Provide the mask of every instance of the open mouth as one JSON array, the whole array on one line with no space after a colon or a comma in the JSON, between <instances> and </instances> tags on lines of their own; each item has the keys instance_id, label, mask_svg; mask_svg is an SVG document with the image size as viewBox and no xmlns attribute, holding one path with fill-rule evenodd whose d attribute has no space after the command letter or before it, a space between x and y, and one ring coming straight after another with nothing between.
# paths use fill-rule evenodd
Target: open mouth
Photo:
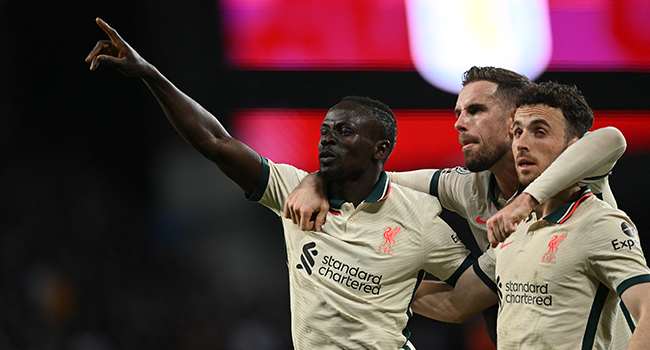
<instances>
[{"instance_id":1,"label":"open mouth","mask_svg":"<svg viewBox=\"0 0 650 350\"><path fill-rule=\"evenodd\" d=\"M517 166L524 169L531 167L536 164L528 159L522 158L517 161Z\"/></svg>"}]
</instances>

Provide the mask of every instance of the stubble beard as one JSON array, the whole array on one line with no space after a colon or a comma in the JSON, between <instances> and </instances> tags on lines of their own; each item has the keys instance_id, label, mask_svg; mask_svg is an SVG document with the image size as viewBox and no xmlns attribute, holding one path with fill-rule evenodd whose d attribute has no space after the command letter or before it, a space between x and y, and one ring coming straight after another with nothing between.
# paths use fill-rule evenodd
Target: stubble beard
<instances>
[{"instance_id":1,"label":"stubble beard","mask_svg":"<svg viewBox=\"0 0 650 350\"><path fill-rule=\"evenodd\" d=\"M475 152L464 153L466 166L471 172L478 172L488 170L492 167L507 154L511 147L509 142L502 142L498 143L495 143L492 147L480 149Z\"/></svg>"},{"instance_id":2,"label":"stubble beard","mask_svg":"<svg viewBox=\"0 0 650 350\"><path fill-rule=\"evenodd\" d=\"M326 181L336 181L342 178L343 174L343 169L339 167L338 168L332 169L320 170L318 173L320 178L321 178Z\"/></svg>"}]
</instances>

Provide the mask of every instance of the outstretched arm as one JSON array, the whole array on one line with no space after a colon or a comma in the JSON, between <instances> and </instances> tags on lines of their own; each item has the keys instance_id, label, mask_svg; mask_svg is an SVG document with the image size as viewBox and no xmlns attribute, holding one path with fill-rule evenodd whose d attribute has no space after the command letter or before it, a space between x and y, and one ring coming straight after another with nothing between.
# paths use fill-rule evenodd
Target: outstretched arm
<instances>
[{"instance_id":1,"label":"outstretched arm","mask_svg":"<svg viewBox=\"0 0 650 350\"><path fill-rule=\"evenodd\" d=\"M567 187L584 179L603 176L607 175L624 152L626 148L626 142L622 133L614 127L605 127L587 134L567 148L555 161L512 202L487 221L488 237L493 247L507 238L511 233L515 231L518 224L529 215L532 210Z\"/></svg>"},{"instance_id":2,"label":"outstretched arm","mask_svg":"<svg viewBox=\"0 0 650 350\"><path fill-rule=\"evenodd\" d=\"M121 38L119 34L101 19L97 17L96 22L108 36L110 40L100 40L87 57L86 62L91 64L89 68L93 71L101 64L115 68L127 76L141 78L156 98L173 126L189 144L207 158L214 162L225 174L239 185L249 195L254 189L261 170L261 159L259 155L244 144L230 136L217 119L209 112L196 102L179 90L152 65L145 60Z\"/></svg>"},{"instance_id":3,"label":"outstretched arm","mask_svg":"<svg viewBox=\"0 0 650 350\"><path fill-rule=\"evenodd\" d=\"M294 224L298 224L301 230L313 230L320 232L321 228L325 221L327 213L329 209L329 202L327 196L327 183L316 173L312 173L303 179L299 185L286 199L284 209L284 217L292 220Z\"/></svg>"},{"instance_id":4,"label":"outstretched arm","mask_svg":"<svg viewBox=\"0 0 650 350\"><path fill-rule=\"evenodd\" d=\"M462 323L477 314L498 302L498 297L476 274L473 268L469 267L461 276L454 287L439 281L423 281L417 291L411 306L413 312L434 319L445 322L458 323Z\"/></svg>"}]
</instances>

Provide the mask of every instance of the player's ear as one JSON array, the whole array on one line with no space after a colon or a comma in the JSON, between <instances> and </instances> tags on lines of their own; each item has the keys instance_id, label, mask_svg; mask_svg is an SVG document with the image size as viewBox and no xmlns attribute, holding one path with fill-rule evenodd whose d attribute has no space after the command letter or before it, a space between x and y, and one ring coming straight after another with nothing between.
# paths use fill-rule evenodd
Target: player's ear
<instances>
[{"instance_id":1,"label":"player's ear","mask_svg":"<svg viewBox=\"0 0 650 350\"><path fill-rule=\"evenodd\" d=\"M575 136L570 139L569 139L567 143L567 147L571 146L574 143L580 139L576 136Z\"/></svg>"},{"instance_id":2,"label":"player's ear","mask_svg":"<svg viewBox=\"0 0 650 350\"><path fill-rule=\"evenodd\" d=\"M390 146L390 141L386 140L380 140L374 143L375 151L374 158L378 160L386 161L387 158L389 154Z\"/></svg>"}]
</instances>

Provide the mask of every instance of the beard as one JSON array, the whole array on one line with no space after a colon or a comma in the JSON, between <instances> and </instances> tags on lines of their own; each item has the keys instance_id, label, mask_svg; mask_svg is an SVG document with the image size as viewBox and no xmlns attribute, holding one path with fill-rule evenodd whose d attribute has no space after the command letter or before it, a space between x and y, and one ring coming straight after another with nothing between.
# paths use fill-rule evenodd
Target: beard
<instances>
[{"instance_id":1,"label":"beard","mask_svg":"<svg viewBox=\"0 0 650 350\"><path fill-rule=\"evenodd\" d=\"M490 144L474 152L470 151L464 153L466 166L471 172L478 172L488 170L507 154L511 146L509 141L505 141L503 142Z\"/></svg>"},{"instance_id":2,"label":"beard","mask_svg":"<svg viewBox=\"0 0 650 350\"><path fill-rule=\"evenodd\" d=\"M320 178L328 182L331 181L335 181L341 179L344 173L342 168L338 167L337 167L333 169L330 169L320 170L318 174Z\"/></svg>"}]
</instances>

